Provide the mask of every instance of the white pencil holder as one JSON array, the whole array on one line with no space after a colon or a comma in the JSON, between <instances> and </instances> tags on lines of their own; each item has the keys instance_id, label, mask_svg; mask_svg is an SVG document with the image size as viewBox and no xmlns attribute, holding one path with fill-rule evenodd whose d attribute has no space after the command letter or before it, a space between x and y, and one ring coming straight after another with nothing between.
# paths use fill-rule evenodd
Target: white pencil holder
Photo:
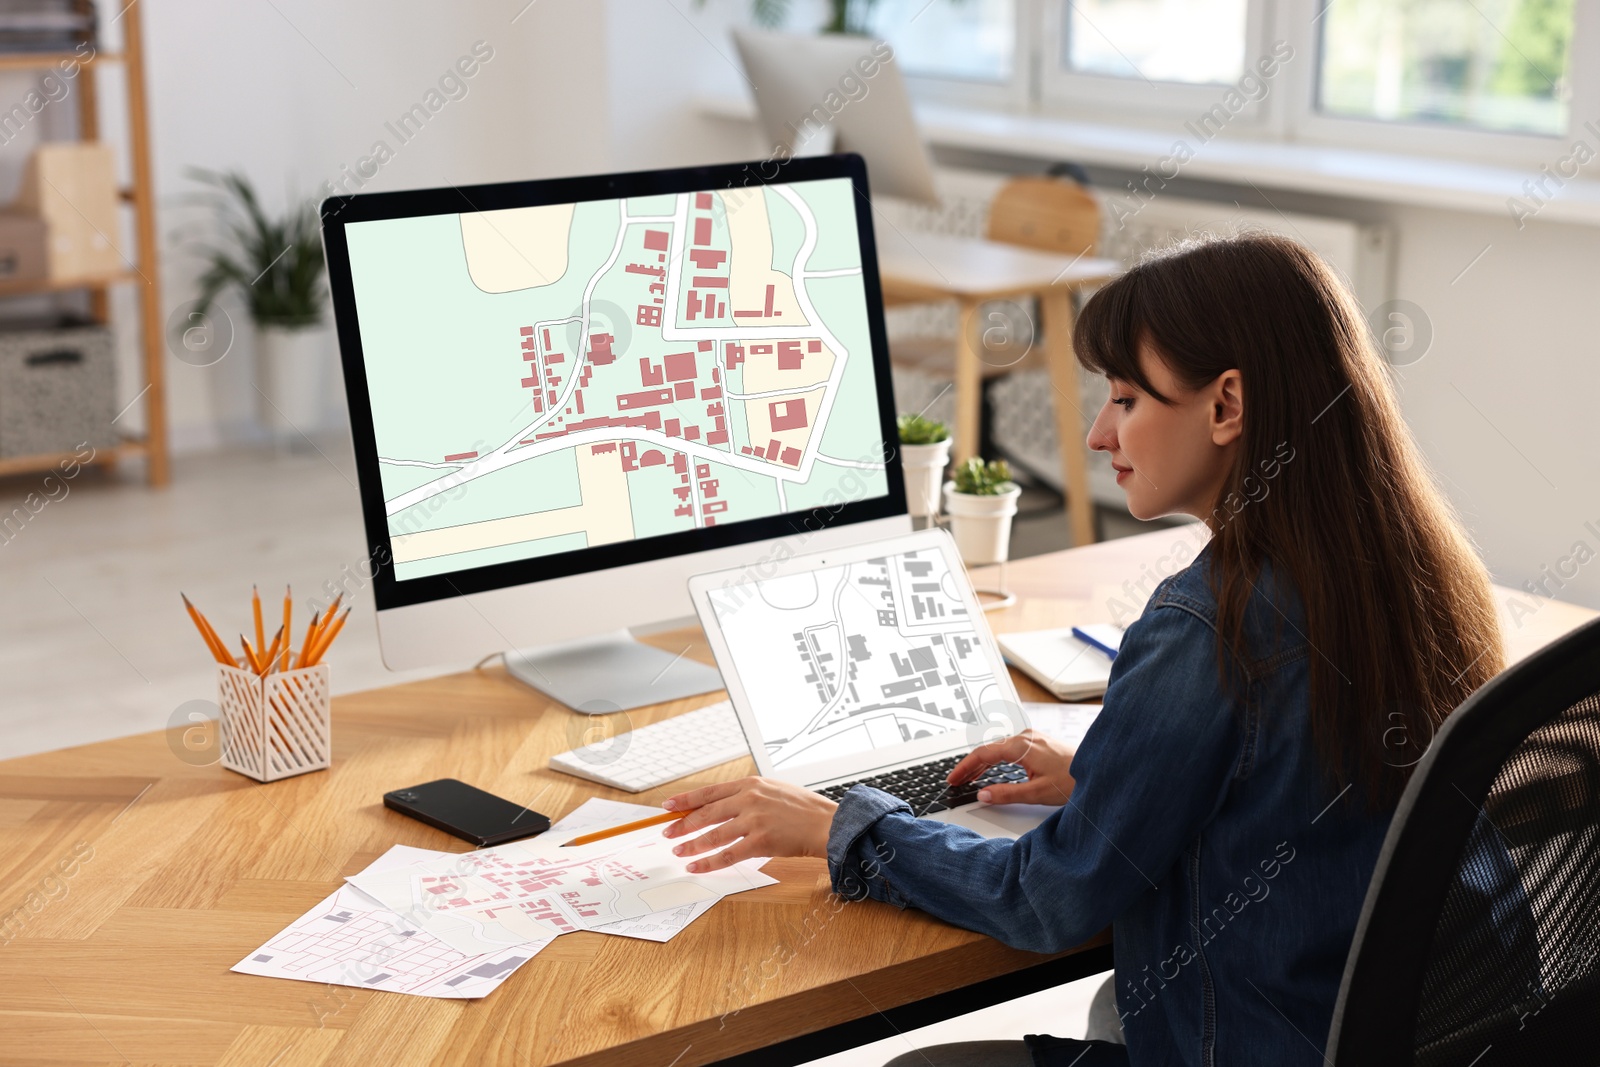
<instances>
[{"instance_id":1,"label":"white pencil holder","mask_svg":"<svg viewBox=\"0 0 1600 1067\"><path fill-rule=\"evenodd\" d=\"M331 766L330 672L327 664L257 676L253 671L218 664L218 703L220 710L221 765L260 782L268 782Z\"/></svg>"}]
</instances>

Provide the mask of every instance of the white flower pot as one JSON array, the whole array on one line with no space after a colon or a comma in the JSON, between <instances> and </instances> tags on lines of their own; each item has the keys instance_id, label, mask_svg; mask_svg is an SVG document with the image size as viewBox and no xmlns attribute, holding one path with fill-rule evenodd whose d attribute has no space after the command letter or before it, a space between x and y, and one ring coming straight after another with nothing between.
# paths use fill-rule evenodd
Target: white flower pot
<instances>
[{"instance_id":1,"label":"white flower pot","mask_svg":"<svg viewBox=\"0 0 1600 1067\"><path fill-rule=\"evenodd\" d=\"M994 495L976 495L957 492L954 481L944 484L945 509L950 519L950 528L963 561L971 567L1000 563L1007 560L1012 519L1016 512L1021 487L1013 486L1010 490Z\"/></svg>"},{"instance_id":2,"label":"white flower pot","mask_svg":"<svg viewBox=\"0 0 1600 1067\"><path fill-rule=\"evenodd\" d=\"M329 392L330 368L334 359L331 329L321 324L299 328L257 325L256 336L257 384L260 390L258 398L261 420L275 438L293 440L302 434L311 435L325 429L325 409Z\"/></svg>"},{"instance_id":3,"label":"white flower pot","mask_svg":"<svg viewBox=\"0 0 1600 1067\"><path fill-rule=\"evenodd\" d=\"M906 495L910 516L917 518L926 518L938 515L940 487L948 464L953 439L949 438L941 442L923 445L900 444Z\"/></svg>"}]
</instances>

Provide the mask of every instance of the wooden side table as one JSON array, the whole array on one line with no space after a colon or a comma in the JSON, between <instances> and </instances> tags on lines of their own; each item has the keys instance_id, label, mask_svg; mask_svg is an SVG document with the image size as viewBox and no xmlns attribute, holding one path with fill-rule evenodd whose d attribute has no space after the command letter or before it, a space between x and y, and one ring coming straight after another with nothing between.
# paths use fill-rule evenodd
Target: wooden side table
<instances>
[{"instance_id":1,"label":"wooden side table","mask_svg":"<svg viewBox=\"0 0 1600 1067\"><path fill-rule=\"evenodd\" d=\"M1071 344L1074 315L1072 295L1076 289L1109 279L1123 270L1116 260L1048 253L991 240L922 233L910 235L886 227L878 233L878 260L884 298L887 304L956 300L959 310L954 369L955 417L953 460L958 463L975 454L980 429L982 360L976 343L977 315L983 303L994 300L1037 296L1040 302L1044 348L1055 393L1054 404L1070 528L1075 546L1095 541L1084 439L1087 414L1082 410L1076 363Z\"/></svg>"}]
</instances>

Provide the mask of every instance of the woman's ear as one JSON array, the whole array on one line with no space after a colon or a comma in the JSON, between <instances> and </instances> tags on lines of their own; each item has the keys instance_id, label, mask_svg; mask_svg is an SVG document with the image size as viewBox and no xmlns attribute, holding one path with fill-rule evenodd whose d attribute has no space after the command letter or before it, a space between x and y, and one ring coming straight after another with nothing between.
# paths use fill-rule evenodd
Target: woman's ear
<instances>
[{"instance_id":1,"label":"woman's ear","mask_svg":"<svg viewBox=\"0 0 1600 1067\"><path fill-rule=\"evenodd\" d=\"M1243 431L1242 377L1238 369L1230 369L1218 376L1208 388L1208 400L1210 404L1210 430L1213 443L1220 447L1224 447L1239 439Z\"/></svg>"}]
</instances>

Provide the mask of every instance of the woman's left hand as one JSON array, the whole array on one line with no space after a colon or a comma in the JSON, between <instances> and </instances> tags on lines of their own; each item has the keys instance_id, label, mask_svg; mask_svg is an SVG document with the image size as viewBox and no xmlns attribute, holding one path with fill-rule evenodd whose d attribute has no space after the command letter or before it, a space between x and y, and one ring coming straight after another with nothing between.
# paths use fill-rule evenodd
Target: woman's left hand
<instances>
[{"instance_id":1,"label":"woman's left hand","mask_svg":"<svg viewBox=\"0 0 1600 1067\"><path fill-rule=\"evenodd\" d=\"M663 836L674 838L691 834L710 826L715 828L677 846L673 852L683 856L696 855L724 845L729 846L712 856L688 864L688 871L699 873L713 871L753 857L824 856L836 803L802 787L763 777L749 777L734 782L718 784L677 794L662 803L667 810L695 809L688 816L668 825Z\"/></svg>"}]
</instances>

